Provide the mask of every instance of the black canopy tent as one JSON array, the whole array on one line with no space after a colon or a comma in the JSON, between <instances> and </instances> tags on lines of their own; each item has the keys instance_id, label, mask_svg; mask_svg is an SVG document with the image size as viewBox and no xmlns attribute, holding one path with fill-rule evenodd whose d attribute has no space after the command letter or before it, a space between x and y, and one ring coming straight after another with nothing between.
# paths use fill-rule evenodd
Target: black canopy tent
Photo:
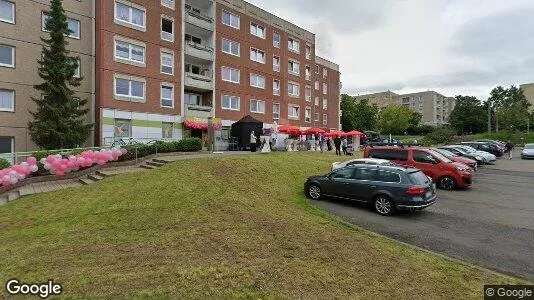
<instances>
[{"instance_id":1,"label":"black canopy tent","mask_svg":"<svg viewBox=\"0 0 534 300\"><path fill-rule=\"evenodd\" d=\"M257 136L262 134L263 128L263 123L255 119L249 115L248 115L233 124L232 123L231 134L232 137L237 138L238 148L241 149L250 147L250 135L253 130Z\"/></svg>"}]
</instances>

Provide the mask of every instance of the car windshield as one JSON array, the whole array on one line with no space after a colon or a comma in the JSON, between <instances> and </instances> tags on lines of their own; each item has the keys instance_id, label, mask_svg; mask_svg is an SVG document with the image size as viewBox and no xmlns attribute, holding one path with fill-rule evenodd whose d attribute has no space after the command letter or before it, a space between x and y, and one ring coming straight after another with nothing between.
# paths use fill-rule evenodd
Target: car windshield
<instances>
[{"instance_id":1,"label":"car windshield","mask_svg":"<svg viewBox=\"0 0 534 300\"><path fill-rule=\"evenodd\" d=\"M443 155L448 158L450 158L456 156L456 155L446 150L437 148L435 148L431 149Z\"/></svg>"},{"instance_id":2,"label":"car windshield","mask_svg":"<svg viewBox=\"0 0 534 300\"><path fill-rule=\"evenodd\" d=\"M459 147L461 147L461 148L466 150L467 151L472 152L476 152L476 149L473 148L469 146L463 145Z\"/></svg>"},{"instance_id":3,"label":"car windshield","mask_svg":"<svg viewBox=\"0 0 534 300\"><path fill-rule=\"evenodd\" d=\"M429 152L436 158L443 162L447 163L451 163L452 161L448 158L438 152L435 151L431 149L429 149Z\"/></svg>"},{"instance_id":4,"label":"car windshield","mask_svg":"<svg viewBox=\"0 0 534 300\"><path fill-rule=\"evenodd\" d=\"M524 149L534 149L534 144L526 144L524 147Z\"/></svg>"},{"instance_id":5,"label":"car windshield","mask_svg":"<svg viewBox=\"0 0 534 300\"><path fill-rule=\"evenodd\" d=\"M428 178L423 172L419 171L415 171L407 174L409 179L413 184L418 185L424 185L430 182Z\"/></svg>"},{"instance_id":6,"label":"car windshield","mask_svg":"<svg viewBox=\"0 0 534 300\"><path fill-rule=\"evenodd\" d=\"M463 155L467 154L468 152L464 149L457 147L459 148L452 148L452 150L455 150ZM446 150L448 150L447 148Z\"/></svg>"}]
</instances>

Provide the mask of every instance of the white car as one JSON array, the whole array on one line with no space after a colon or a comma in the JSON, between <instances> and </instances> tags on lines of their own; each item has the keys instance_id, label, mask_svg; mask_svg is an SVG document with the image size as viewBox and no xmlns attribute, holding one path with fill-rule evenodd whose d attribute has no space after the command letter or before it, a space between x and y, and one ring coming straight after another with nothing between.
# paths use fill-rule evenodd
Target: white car
<instances>
[{"instance_id":1,"label":"white car","mask_svg":"<svg viewBox=\"0 0 534 300\"><path fill-rule=\"evenodd\" d=\"M354 159L343 162L336 162L332 163L332 171L344 167L356 164L360 164L381 165L395 165L388 160L383 159L367 158L356 158L358 159Z\"/></svg>"},{"instance_id":2,"label":"white car","mask_svg":"<svg viewBox=\"0 0 534 300\"><path fill-rule=\"evenodd\" d=\"M484 158L486 162L491 164L495 163L497 159L496 156L490 153L484 151L480 151L473 148L469 146L465 145L452 145L453 147L457 147L463 149L468 152L473 153L478 156L480 156Z\"/></svg>"}]
</instances>

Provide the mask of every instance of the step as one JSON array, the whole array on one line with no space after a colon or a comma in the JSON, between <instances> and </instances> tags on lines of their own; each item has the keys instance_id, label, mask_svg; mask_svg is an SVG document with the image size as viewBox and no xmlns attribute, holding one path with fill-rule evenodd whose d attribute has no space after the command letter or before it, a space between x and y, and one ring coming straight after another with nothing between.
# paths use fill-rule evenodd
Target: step
<instances>
[{"instance_id":1,"label":"step","mask_svg":"<svg viewBox=\"0 0 534 300\"><path fill-rule=\"evenodd\" d=\"M99 176L104 177L112 176L112 175L103 170L98 170L94 173Z\"/></svg>"},{"instance_id":2,"label":"step","mask_svg":"<svg viewBox=\"0 0 534 300\"><path fill-rule=\"evenodd\" d=\"M28 185L20 187L18 190L19 191L19 195L22 196L28 195L35 194L35 190L33 186L30 184L28 184Z\"/></svg>"},{"instance_id":3,"label":"step","mask_svg":"<svg viewBox=\"0 0 534 300\"><path fill-rule=\"evenodd\" d=\"M146 169L155 169L156 167L149 165L140 165L139 167Z\"/></svg>"},{"instance_id":4,"label":"step","mask_svg":"<svg viewBox=\"0 0 534 300\"><path fill-rule=\"evenodd\" d=\"M9 192L7 196L8 200L8 202L13 201L19 198L20 197L20 193L17 191L13 191Z\"/></svg>"},{"instance_id":5,"label":"step","mask_svg":"<svg viewBox=\"0 0 534 300\"><path fill-rule=\"evenodd\" d=\"M7 204L8 200L8 196L6 195L2 196L0 196L0 205L2 205Z\"/></svg>"},{"instance_id":6,"label":"step","mask_svg":"<svg viewBox=\"0 0 534 300\"><path fill-rule=\"evenodd\" d=\"M164 165L164 163L153 161L147 161L146 164L149 165L156 167L160 167Z\"/></svg>"},{"instance_id":7,"label":"step","mask_svg":"<svg viewBox=\"0 0 534 300\"><path fill-rule=\"evenodd\" d=\"M155 158L151 160L154 162L165 164L169 162L170 161L163 159Z\"/></svg>"},{"instance_id":8,"label":"step","mask_svg":"<svg viewBox=\"0 0 534 300\"><path fill-rule=\"evenodd\" d=\"M103 177L105 176L103 176L96 174L92 174L88 175L88 178L94 181L99 181L105 178Z\"/></svg>"},{"instance_id":9,"label":"step","mask_svg":"<svg viewBox=\"0 0 534 300\"><path fill-rule=\"evenodd\" d=\"M94 181L89 178L80 178L79 180L82 184L87 185L94 183L96 181Z\"/></svg>"}]
</instances>

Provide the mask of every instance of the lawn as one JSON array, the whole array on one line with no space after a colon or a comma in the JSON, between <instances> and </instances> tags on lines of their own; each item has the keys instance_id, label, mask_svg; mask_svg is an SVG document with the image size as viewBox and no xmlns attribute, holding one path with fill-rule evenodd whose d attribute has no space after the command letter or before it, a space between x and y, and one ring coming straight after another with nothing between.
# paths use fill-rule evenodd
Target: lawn
<instances>
[{"instance_id":1,"label":"lawn","mask_svg":"<svg viewBox=\"0 0 534 300\"><path fill-rule=\"evenodd\" d=\"M42 282L50 278L62 284L66 296L80 298L305 298L395 298L402 299L425 298L481 298L483 284L516 283L520 281L464 264L447 260L379 237L330 217L307 201L302 192L304 179L309 175L326 173L337 156L314 153L273 153L269 154L180 161L152 171L116 176L88 186L26 197L0 207L0 282L15 276L25 282Z\"/></svg>"}]
</instances>

